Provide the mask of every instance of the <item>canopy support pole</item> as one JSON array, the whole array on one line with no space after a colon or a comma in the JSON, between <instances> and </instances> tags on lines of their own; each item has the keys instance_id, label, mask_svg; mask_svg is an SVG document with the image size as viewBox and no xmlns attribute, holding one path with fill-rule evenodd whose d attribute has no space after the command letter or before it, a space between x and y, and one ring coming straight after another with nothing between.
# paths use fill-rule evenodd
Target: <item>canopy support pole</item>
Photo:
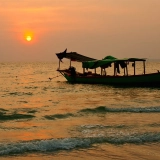
<instances>
[{"instance_id":1,"label":"canopy support pole","mask_svg":"<svg viewBox=\"0 0 160 160\"><path fill-rule=\"evenodd\" d=\"M116 70L115 61L114 64L114 77L116 74Z\"/></svg>"},{"instance_id":2,"label":"canopy support pole","mask_svg":"<svg viewBox=\"0 0 160 160\"><path fill-rule=\"evenodd\" d=\"M59 61L59 68L57 69L60 69L60 58Z\"/></svg>"},{"instance_id":3,"label":"canopy support pole","mask_svg":"<svg viewBox=\"0 0 160 160\"><path fill-rule=\"evenodd\" d=\"M128 77L128 66L126 64L126 71Z\"/></svg>"},{"instance_id":4,"label":"canopy support pole","mask_svg":"<svg viewBox=\"0 0 160 160\"><path fill-rule=\"evenodd\" d=\"M134 76L136 74L135 70L135 66L136 64L134 60Z\"/></svg>"},{"instance_id":5,"label":"canopy support pole","mask_svg":"<svg viewBox=\"0 0 160 160\"><path fill-rule=\"evenodd\" d=\"M143 61L144 73L145 75L145 61Z\"/></svg>"}]
</instances>

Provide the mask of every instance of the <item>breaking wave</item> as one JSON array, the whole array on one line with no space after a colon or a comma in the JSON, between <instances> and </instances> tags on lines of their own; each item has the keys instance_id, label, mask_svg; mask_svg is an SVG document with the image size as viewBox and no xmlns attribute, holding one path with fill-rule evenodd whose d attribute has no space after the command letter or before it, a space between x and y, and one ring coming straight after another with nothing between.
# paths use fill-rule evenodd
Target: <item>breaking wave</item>
<instances>
[{"instance_id":1,"label":"breaking wave","mask_svg":"<svg viewBox=\"0 0 160 160\"><path fill-rule=\"evenodd\" d=\"M91 108L83 109L79 112L88 113L99 113L114 112L119 112L117 113L121 112L125 112L138 113L151 113L160 112L160 107L153 107L137 108L108 108L104 106L99 106L101 107Z\"/></svg>"},{"instance_id":2,"label":"breaking wave","mask_svg":"<svg viewBox=\"0 0 160 160\"><path fill-rule=\"evenodd\" d=\"M110 108L103 106L98 106L100 107L92 108L83 109L79 111L75 114L70 113L62 114L47 115L43 117L49 120L65 119L68 118L82 116L84 115L81 113L90 114L90 113L93 114L95 113L96 114L101 113L99 114L103 113L101 114L110 113L160 113L160 107L151 107L145 108L147 107L143 108Z\"/></svg>"},{"instance_id":3,"label":"breaking wave","mask_svg":"<svg viewBox=\"0 0 160 160\"><path fill-rule=\"evenodd\" d=\"M19 154L28 153L38 152L42 153L49 152L54 152L62 150L71 150L81 148L85 148L92 147L92 145L102 143L108 143L116 145L122 145L128 143L135 144L154 143L154 142L159 143L160 141L160 133L146 133L142 134L137 134L129 135L121 137L114 136L110 137L105 137L101 136L97 137L79 138L71 138L57 139L39 140L23 142L19 142L6 144L0 144L0 156L7 155Z\"/></svg>"}]
</instances>

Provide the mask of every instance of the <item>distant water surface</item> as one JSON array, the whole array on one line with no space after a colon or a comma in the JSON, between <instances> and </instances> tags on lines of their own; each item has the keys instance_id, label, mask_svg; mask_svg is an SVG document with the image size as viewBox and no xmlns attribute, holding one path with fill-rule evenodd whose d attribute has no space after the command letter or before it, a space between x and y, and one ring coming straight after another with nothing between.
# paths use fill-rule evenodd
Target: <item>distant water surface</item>
<instances>
[{"instance_id":1,"label":"distant water surface","mask_svg":"<svg viewBox=\"0 0 160 160\"><path fill-rule=\"evenodd\" d=\"M119 159L156 160L160 160L160 154L159 150L160 146L160 88L148 88L134 87L126 88L103 85L75 84L69 84L56 70L59 63L43 62L32 63L0 63L0 159L36 160L63 159L69 160L74 159L95 159L99 160L108 159ZM160 68L160 61L149 61L146 65L146 72L157 72ZM139 63L137 66L137 73L144 71ZM75 64L77 70L82 71L81 65ZM65 63L61 63L65 68L69 66ZM134 69L130 67L131 73ZM49 81L49 77L54 79Z\"/></svg>"}]
</instances>

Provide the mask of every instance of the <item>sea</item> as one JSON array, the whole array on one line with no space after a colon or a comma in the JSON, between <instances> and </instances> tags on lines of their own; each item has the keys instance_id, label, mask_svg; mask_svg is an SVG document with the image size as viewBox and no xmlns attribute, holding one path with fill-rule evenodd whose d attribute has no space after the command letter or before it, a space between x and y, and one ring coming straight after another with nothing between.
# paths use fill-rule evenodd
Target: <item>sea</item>
<instances>
[{"instance_id":1,"label":"sea","mask_svg":"<svg viewBox=\"0 0 160 160\"><path fill-rule=\"evenodd\" d=\"M58 62L1 62L0 65L0 160L54 160L91 160L89 159L98 160L160 160L160 88L152 87L125 87L96 84L69 84L61 74L57 72ZM146 72L157 72L160 68L160 61L148 61L146 64ZM144 69L138 65L137 72L141 73ZM69 67L63 62L60 67ZM81 64L77 64L76 69L81 69ZM129 70L133 70L132 65Z\"/></svg>"}]
</instances>

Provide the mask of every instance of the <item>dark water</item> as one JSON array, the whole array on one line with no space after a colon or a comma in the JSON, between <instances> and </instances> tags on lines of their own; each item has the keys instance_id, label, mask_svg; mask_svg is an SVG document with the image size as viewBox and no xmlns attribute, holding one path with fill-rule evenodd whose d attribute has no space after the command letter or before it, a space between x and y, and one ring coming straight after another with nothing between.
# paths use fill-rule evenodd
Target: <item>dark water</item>
<instances>
[{"instance_id":1,"label":"dark water","mask_svg":"<svg viewBox=\"0 0 160 160\"><path fill-rule=\"evenodd\" d=\"M28 160L32 159L36 160L47 159L125 159L152 159L156 160L160 159L160 154L159 150L160 144L160 88L147 88L135 87L126 88L101 85L75 84L75 85L67 83L65 79L56 72L57 64L49 63L0 63L0 151L0 159L23 159ZM155 71L160 68L160 62L148 62L148 71ZM49 77L53 78L50 82Z\"/></svg>"}]
</instances>

